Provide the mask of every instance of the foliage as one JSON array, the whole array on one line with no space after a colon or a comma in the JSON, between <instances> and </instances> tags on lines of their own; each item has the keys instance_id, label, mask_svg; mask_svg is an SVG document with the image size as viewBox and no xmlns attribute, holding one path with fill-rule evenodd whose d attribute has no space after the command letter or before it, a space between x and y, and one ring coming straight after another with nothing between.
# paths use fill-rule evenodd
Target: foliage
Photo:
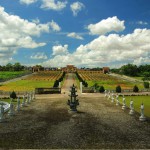
<instances>
[{"instance_id":1,"label":"foliage","mask_svg":"<svg viewBox=\"0 0 150 150\"><path fill-rule=\"evenodd\" d=\"M130 64L128 64L121 67L121 73L125 75L132 76L137 76L138 72L138 69L136 65Z\"/></svg>"},{"instance_id":2,"label":"foliage","mask_svg":"<svg viewBox=\"0 0 150 150\"><path fill-rule=\"evenodd\" d=\"M65 72L63 72L62 76L57 80L55 80L53 87L58 87L59 86L59 82L63 81L63 79L65 76Z\"/></svg>"},{"instance_id":3,"label":"foliage","mask_svg":"<svg viewBox=\"0 0 150 150\"><path fill-rule=\"evenodd\" d=\"M116 88L116 93L121 93L121 86L119 84Z\"/></svg>"},{"instance_id":4,"label":"foliage","mask_svg":"<svg viewBox=\"0 0 150 150\"><path fill-rule=\"evenodd\" d=\"M129 64L125 65L120 68L116 69L117 68L111 69L111 72L119 74L123 74L129 76L134 76L143 77L143 80L150 80L150 65L146 64L147 65L143 65L137 66L132 64Z\"/></svg>"},{"instance_id":5,"label":"foliage","mask_svg":"<svg viewBox=\"0 0 150 150\"><path fill-rule=\"evenodd\" d=\"M25 67L25 66L22 65L18 62L14 64L14 65L10 63L9 63L5 66L0 66L0 70L3 71L23 71Z\"/></svg>"},{"instance_id":6,"label":"foliage","mask_svg":"<svg viewBox=\"0 0 150 150\"><path fill-rule=\"evenodd\" d=\"M98 83L93 83L95 84L91 87L93 87L97 90L99 87Z\"/></svg>"},{"instance_id":7,"label":"foliage","mask_svg":"<svg viewBox=\"0 0 150 150\"><path fill-rule=\"evenodd\" d=\"M149 86L149 82L144 82L143 85L144 83L144 88L147 88L148 90Z\"/></svg>"},{"instance_id":8,"label":"foliage","mask_svg":"<svg viewBox=\"0 0 150 150\"><path fill-rule=\"evenodd\" d=\"M76 74L76 75L79 81L82 82L82 83L84 87L88 87L88 83L84 80L83 79L77 71Z\"/></svg>"},{"instance_id":9,"label":"foliage","mask_svg":"<svg viewBox=\"0 0 150 150\"><path fill-rule=\"evenodd\" d=\"M10 98L15 99L17 98L17 96L15 92L14 91L10 94Z\"/></svg>"},{"instance_id":10,"label":"foliage","mask_svg":"<svg viewBox=\"0 0 150 150\"><path fill-rule=\"evenodd\" d=\"M139 90L138 86L135 85L133 88L133 92L139 92Z\"/></svg>"},{"instance_id":11,"label":"foliage","mask_svg":"<svg viewBox=\"0 0 150 150\"><path fill-rule=\"evenodd\" d=\"M104 86L100 86L99 88L99 92L102 93L106 90L105 89Z\"/></svg>"}]
</instances>

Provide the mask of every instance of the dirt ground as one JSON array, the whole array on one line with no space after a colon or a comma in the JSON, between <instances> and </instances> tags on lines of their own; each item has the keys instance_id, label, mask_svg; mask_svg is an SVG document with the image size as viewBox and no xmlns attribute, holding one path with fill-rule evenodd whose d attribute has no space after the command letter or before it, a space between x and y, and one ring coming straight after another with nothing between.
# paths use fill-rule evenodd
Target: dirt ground
<instances>
[{"instance_id":1,"label":"dirt ground","mask_svg":"<svg viewBox=\"0 0 150 150\"><path fill-rule=\"evenodd\" d=\"M10 117L6 116L6 122L0 124L0 148L25 149L80 149L103 149L101 148L108 149L150 149L150 122L141 122L138 120L139 114L132 116L128 115L128 109L124 112L121 108L121 106L116 106L110 102L110 100L105 99L103 94L79 94L79 100L80 104L78 108L78 113L70 113L69 108L66 103L69 97L65 94L61 94L59 95L36 95L36 100L29 105L21 109L21 111L14 116Z\"/></svg>"},{"instance_id":2,"label":"dirt ground","mask_svg":"<svg viewBox=\"0 0 150 150\"><path fill-rule=\"evenodd\" d=\"M65 82L61 92L66 94L48 95L36 95L36 100L29 105L20 109L22 110L12 117L6 115L6 119L4 123L0 123L0 148L4 149L72 149L150 149L150 120L143 122L139 122L139 114L135 114L134 116L129 116L129 110L122 111L121 106L117 106L105 98L104 99L104 94L97 93L93 94L81 94L79 89L78 92L79 96L78 97L80 105L78 107L78 113L71 113L67 104L69 89L70 85L75 84L76 86L75 78L73 74L67 74Z\"/></svg>"}]
</instances>

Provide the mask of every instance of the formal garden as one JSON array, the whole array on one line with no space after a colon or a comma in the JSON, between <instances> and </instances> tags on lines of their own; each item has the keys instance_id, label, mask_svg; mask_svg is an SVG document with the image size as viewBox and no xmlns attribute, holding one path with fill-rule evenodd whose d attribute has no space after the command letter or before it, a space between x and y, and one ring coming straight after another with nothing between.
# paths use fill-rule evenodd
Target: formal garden
<instances>
[{"instance_id":1,"label":"formal garden","mask_svg":"<svg viewBox=\"0 0 150 150\"><path fill-rule=\"evenodd\" d=\"M38 72L27 77L23 79L16 81L4 84L0 84L0 90L7 91L32 91L36 89L34 88L46 88L53 87L55 81L59 79L62 75L63 73L60 71L40 71L42 72Z\"/></svg>"}]
</instances>

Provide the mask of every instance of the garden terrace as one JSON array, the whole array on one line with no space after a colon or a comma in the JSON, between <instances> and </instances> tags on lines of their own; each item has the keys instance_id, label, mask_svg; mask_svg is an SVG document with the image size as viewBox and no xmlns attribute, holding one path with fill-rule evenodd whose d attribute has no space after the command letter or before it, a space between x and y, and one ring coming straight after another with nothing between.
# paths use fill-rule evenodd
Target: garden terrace
<instances>
[{"instance_id":1,"label":"garden terrace","mask_svg":"<svg viewBox=\"0 0 150 150\"><path fill-rule=\"evenodd\" d=\"M78 72L79 76L85 81L88 83L88 87L90 87L94 85L96 82L99 86L103 86L102 85L106 88L104 89L115 90L116 86L120 85L122 89L133 89L133 87L135 84L140 88L138 89L142 89L144 88L142 84L143 83L132 83L128 81L121 79L120 79L116 77L111 76L108 74L103 74L102 72L98 71L80 71L82 72Z\"/></svg>"},{"instance_id":2,"label":"garden terrace","mask_svg":"<svg viewBox=\"0 0 150 150\"><path fill-rule=\"evenodd\" d=\"M38 72L21 80L20 80L13 82L12 82L5 84L0 85L0 90L5 91L32 91L36 89L34 88L48 88L53 87L54 83L54 81L59 79L62 76L63 72L61 71L40 71L42 72Z\"/></svg>"},{"instance_id":3,"label":"garden terrace","mask_svg":"<svg viewBox=\"0 0 150 150\"><path fill-rule=\"evenodd\" d=\"M38 80L39 82L39 80L54 81L59 79L62 75L62 71L43 71L39 72L36 72L38 73L34 74L31 76L24 79L22 80Z\"/></svg>"}]
</instances>

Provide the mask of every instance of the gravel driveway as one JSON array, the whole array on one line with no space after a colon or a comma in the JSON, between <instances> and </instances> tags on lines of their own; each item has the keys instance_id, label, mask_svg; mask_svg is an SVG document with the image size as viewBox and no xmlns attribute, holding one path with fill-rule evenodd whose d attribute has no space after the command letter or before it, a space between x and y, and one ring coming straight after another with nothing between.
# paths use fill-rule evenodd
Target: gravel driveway
<instances>
[{"instance_id":1,"label":"gravel driveway","mask_svg":"<svg viewBox=\"0 0 150 150\"><path fill-rule=\"evenodd\" d=\"M21 109L22 110L13 117L6 116L6 122L0 124L0 148L13 149L150 149L150 121L144 122L140 122L138 119L140 114L136 114L133 116L128 115L129 110L123 111L120 106L115 106L115 104L111 103L110 100L105 99L103 94L96 93L96 94L79 94L79 100L80 104L78 108L78 113L69 113L69 106L66 104L69 97L65 94L51 95L36 95L36 100L29 105Z\"/></svg>"}]
</instances>

